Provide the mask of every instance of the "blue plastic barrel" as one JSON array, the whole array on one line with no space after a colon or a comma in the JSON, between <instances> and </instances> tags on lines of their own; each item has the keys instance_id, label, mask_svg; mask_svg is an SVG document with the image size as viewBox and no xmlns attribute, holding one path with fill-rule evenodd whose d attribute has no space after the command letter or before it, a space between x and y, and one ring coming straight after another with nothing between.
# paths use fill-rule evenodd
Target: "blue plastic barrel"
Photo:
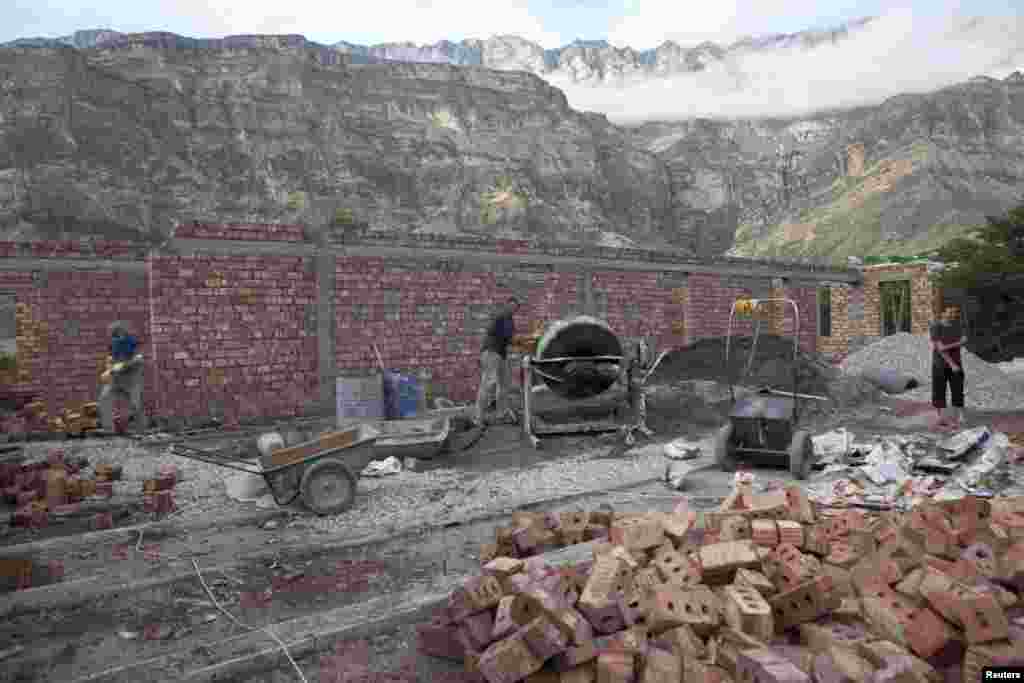
<instances>
[{"instance_id":1,"label":"blue plastic barrel","mask_svg":"<svg viewBox=\"0 0 1024 683\"><path fill-rule=\"evenodd\" d=\"M420 402L420 391L419 384L416 378L411 376L389 371L384 374L384 395L385 415L387 419L399 419L415 417L418 413L418 406Z\"/></svg>"}]
</instances>

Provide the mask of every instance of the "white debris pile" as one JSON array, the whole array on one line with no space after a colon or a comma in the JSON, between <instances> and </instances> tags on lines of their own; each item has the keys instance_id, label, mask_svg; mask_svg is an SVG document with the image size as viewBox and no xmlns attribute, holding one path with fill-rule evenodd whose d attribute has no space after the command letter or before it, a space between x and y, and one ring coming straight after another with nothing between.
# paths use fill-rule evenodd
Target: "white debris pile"
<instances>
[{"instance_id":1,"label":"white debris pile","mask_svg":"<svg viewBox=\"0 0 1024 683\"><path fill-rule=\"evenodd\" d=\"M902 400L929 401L931 396L931 374L932 352L928 336L900 333L886 337L850 355L842 364L843 371L848 375L857 375L872 368L883 367L911 375L919 380L921 384L917 389L901 394ZM1024 410L1024 395L1018 382L995 365L987 362L964 348L962 354L965 377L966 407L982 410Z\"/></svg>"}]
</instances>

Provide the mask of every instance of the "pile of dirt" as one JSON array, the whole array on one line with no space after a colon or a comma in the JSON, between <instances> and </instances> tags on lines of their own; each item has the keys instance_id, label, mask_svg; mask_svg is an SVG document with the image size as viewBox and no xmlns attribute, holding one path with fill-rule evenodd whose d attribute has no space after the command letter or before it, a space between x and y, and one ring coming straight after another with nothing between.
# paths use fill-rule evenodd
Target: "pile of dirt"
<instances>
[{"instance_id":1,"label":"pile of dirt","mask_svg":"<svg viewBox=\"0 0 1024 683\"><path fill-rule=\"evenodd\" d=\"M670 352L663 360L649 380L649 384L675 383L690 380L714 380L728 385L729 381L749 386L766 386L785 391L792 391L794 380L794 343L792 339L773 335L760 335L749 374L744 378L753 341L753 337L734 337L730 344L728 368L725 364L725 338L706 339ZM795 365L800 392L828 396L831 384L841 377L841 372L821 356L800 351L797 355Z\"/></svg>"}]
</instances>

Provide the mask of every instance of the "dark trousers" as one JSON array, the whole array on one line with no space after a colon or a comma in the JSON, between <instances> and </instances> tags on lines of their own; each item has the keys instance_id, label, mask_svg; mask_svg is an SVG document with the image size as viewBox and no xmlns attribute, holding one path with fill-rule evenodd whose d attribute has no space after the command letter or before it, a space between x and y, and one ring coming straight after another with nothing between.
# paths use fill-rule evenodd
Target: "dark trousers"
<instances>
[{"instance_id":1,"label":"dark trousers","mask_svg":"<svg viewBox=\"0 0 1024 683\"><path fill-rule=\"evenodd\" d=\"M932 404L937 409L946 408L946 386L949 385L953 408L964 408L964 372L954 372L947 364L937 365L933 364L932 371Z\"/></svg>"}]
</instances>

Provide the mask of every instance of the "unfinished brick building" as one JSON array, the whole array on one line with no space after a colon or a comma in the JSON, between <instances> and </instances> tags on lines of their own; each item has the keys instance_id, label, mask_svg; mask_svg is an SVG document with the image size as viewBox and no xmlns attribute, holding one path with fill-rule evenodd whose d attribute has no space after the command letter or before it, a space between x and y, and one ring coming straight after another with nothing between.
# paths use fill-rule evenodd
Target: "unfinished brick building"
<instances>
[{"instance_id":1,"label":"unfinished brick building","mask_svg":"<svg viewBox=\"0 0 1024 683\"><path fill-rule=\"evenodd\" d=\"M479 340L493 304L514 291L523 298L521 330L534 321L551 321L577 312L601 316L628 342L643 334L663 349L725 334L731 302L740 297L786 296L797 300L801 313L801 348L826 352L837 358L899 325L916 333L926 331L935 299L923 264L846 269L726 258L712 263L662 250L617 249L478 238L376 234L343 243L302 226L182 224L171 239L157 249L126 242L40 242L0 244L0 295L7 304L0 311L15 318L0 328L15 331L16 368L1 371L0 381L10 392L37 396L50 415L94 399L108 348L107 325L124 319L133 326L145 355L146 399L150 415L188 419L215 416L243 421L333 411L335 378L375 367L374 343L391 367L404 370L427 369L435 394L466 401L475 392ZM901 280L909 291L910 318L893 321L881 308L882 290ZM789 335L791 326L774 317L769 330ZM741 320L735 334L751 334L751 320Z\"/></svg>"}]
</instances>

